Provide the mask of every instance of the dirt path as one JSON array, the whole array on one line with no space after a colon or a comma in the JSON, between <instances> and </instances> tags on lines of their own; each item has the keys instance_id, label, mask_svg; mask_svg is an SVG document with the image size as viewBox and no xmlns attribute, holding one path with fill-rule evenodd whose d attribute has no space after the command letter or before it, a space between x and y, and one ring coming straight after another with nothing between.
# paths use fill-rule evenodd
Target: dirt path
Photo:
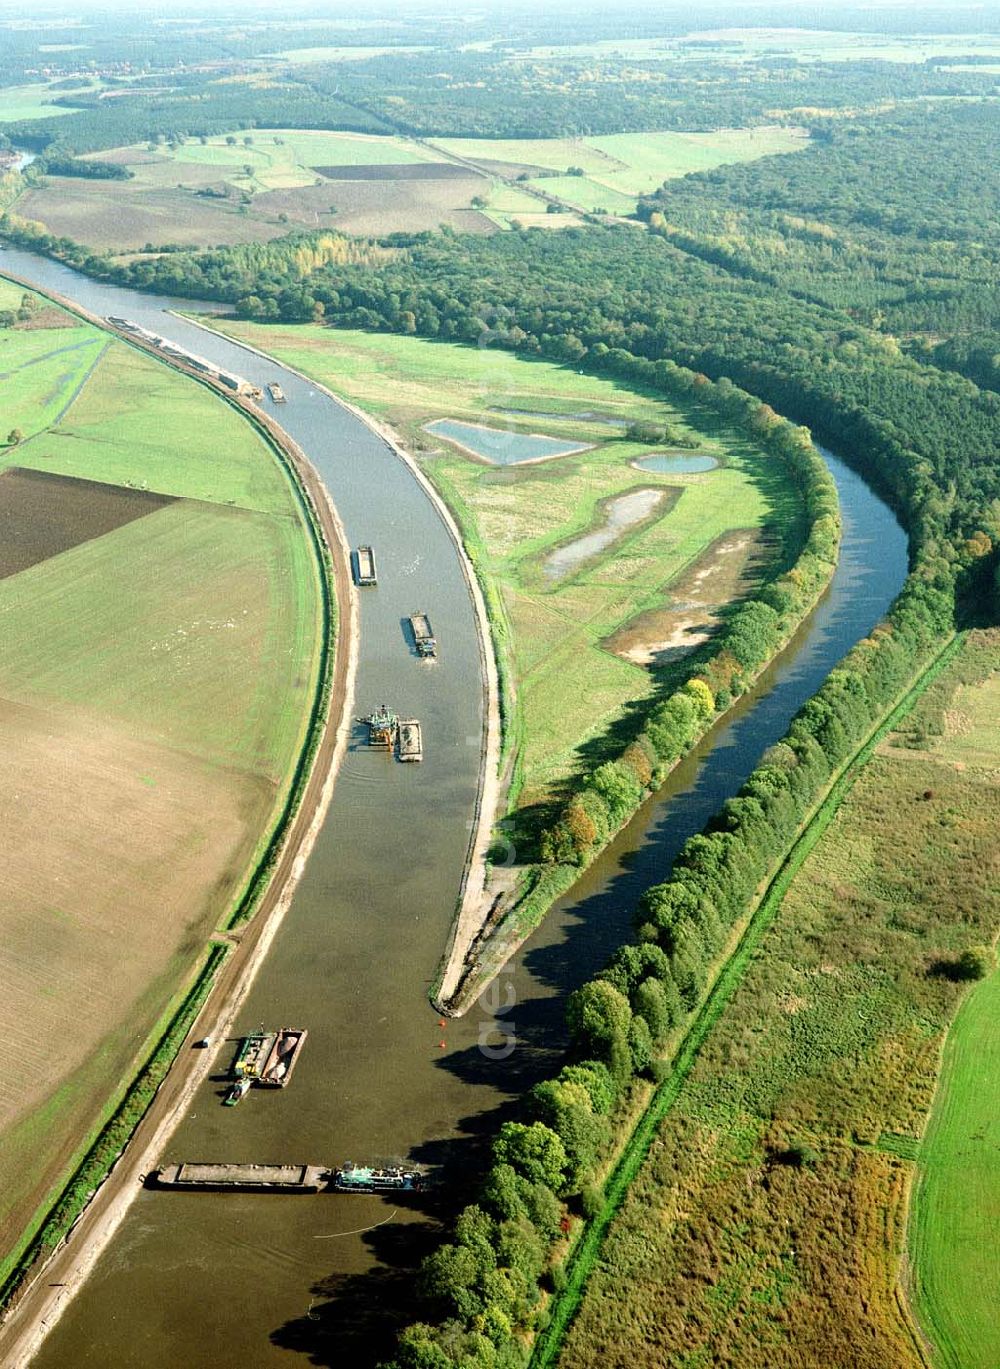
<instances>
[{"instance_id":1,"label":"dirt path","mask_svg":"<svg viewBox=\"0 0 1000 1369\"><path fill-rule=\"evenodd\" d=\"M309 503L332 561L332 589L337 608L338 633L326 713L309 775L297 809L287 829L269 881L251 921L228 938L239 943L223 966L188 1038L228 1035L238 1010L264 960L291 900L327 811L350 733L359 637L358 608L350 573L349 549L342 525L323 483L302 450L270 418L248 404L239 403L220 388L219 394L238 407L281 448ZM154 1165L210 1069L211 1053L182 1048L133 1138L76 1224L50 1257L31 1272L0 1326L0 1362L8 1369L25 1367L108 1245L140 1188L144 1176ZM108 332L103 321L58 296L50 295L58 304Z\"/></svg>"}]
</instances>

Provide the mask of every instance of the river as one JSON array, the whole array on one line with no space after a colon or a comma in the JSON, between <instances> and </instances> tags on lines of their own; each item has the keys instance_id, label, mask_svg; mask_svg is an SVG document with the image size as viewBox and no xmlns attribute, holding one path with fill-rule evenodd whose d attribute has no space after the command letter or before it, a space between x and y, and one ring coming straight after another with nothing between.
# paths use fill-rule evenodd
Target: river
<instances>
[{"instance_id":1,"label":"river","mask_svg":"<svg viewBox=\"0 0 1000 1369\"><path fill-rule=\"evenodd\" d=\"M474 620L454 546L414 476L360 420L289 372L162 313L175 302L100 285L56 264L11 249L0 253L0 266L95 311L129 317L256 381L279 379L290 402L273 413L305 450L328 485L352 543L372 542L380 560L380 587L363 595L357 701L359 712L384 699L424 721L425 762L408 768L355 748L348 753L326 821L293 902L239 1020L307 1025L310 1037L288 1094L252 1095L237 1109L221 1109L219 1081L205 1086L168 1147L166 1159L337 1162L397 1154L432 1167L449 1185L404 1204L373 1197L281 1197L141 1192L107 1251L36 1357L38 1369L186 1366L225 1369L302 1364L365 1366L385 1347L384 1335L410 1281L409 1270L451 1196L467 1187L481 1160L481 1143L528 1085L553 1066L563 1042L560 998L595 970L625 935L639 892L666 874L673 855L735 789L840 657L881 618L906 577L906 539L894 516L857 475L828 453L844 512L844 549L831 587L798 635L746 698L705 738L552 914L498 981L496 1000L508 1005L498 1033L483 1006L441 1028L425 1000L453 911L473 803L481 726ZM423 671L405 648L400 621L417 608L429 610L442 651L438 667ZM229 1045L218 1056L218 1073L229 1063Z\"/></svg>"}]
</instances>

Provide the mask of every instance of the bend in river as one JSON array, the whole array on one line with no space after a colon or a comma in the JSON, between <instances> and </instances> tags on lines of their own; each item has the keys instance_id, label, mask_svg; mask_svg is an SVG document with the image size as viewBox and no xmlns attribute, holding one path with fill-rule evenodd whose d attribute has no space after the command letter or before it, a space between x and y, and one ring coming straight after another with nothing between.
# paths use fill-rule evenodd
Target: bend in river
<instances>
[{"instance_id":1,"label":"bend in river","mask_svg":"<svg viewBox=\"0 0 1000 1369\"><path fill-rule=\"evenodd\" d=\"M440 1028L425 999L452 916L474 797L481 727L474 619L454 547L430 502L408 470L362 422L282 368L162 314L172 302L99 285L28 253L0 250L0 265L101 313L130 317L255 380L278 379L290 398L279 417L326 479L352 542L372 542L380 559L380 588L363 596L357 711L385 699L424 721L426 761L408 768L354 747L345 760L332 805L300 887L239 1020L306 1025L311 1035L291 1088L222 1110L218 1082L204 1087L163 1158L331 1163L397 1154L436 1168L444 1182L436 1192L396 1198L142 1192L86 1285L34 1360L41 1369L191 1364L228 1369L297 1363L367 1365L383 1351L388 1309L400 1301L412 1265L443 1207L465 1194L479 1164L479 1145L518 1095L551 1067L563 1043L561 1001L566 992L594 972L625 936L640 891L665 875L684 839L704 826L848 648L879 620L906 578L906 541L892 513L844 463L828 456L840 493L845 529L840 565L820 606L751 693L710 733L549 917L503 974L497 1000L514 1004L501 1018L505 1046L482 1006ZM423 673L407 650L400 620L419 607L429 610L442 648L439 669Z\"/></svg>"}]
</instances>

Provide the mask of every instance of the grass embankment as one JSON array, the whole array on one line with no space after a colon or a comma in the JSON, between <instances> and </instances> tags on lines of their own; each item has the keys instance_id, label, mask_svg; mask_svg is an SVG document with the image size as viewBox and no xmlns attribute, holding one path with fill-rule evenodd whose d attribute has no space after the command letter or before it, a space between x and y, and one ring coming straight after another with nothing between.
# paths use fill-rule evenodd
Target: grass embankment
<instances>
[{"instance_id":1,"label":"grass embankment","mask_svg":"<svg viewBox=\"0 0 1000 1369\"><path fill-rule=\"evenodd\" d=\"M1000 916L991 855L1000 805L995 779L996 753L977 770L956 765L948 747L962 726L952 708L959 691L995 690L996 632L972 634L940 657L843 771L763 899L606 1186L603 1207L578 1244L534 1364L611 1362L681 1366L732 1361L771 1368L804 1363L852 1363L896 1369L921 1363L915 1339L900 1308L898 1280L907 1189L935 1083L941 1041L962 992L949 969L968 944L991 939ZM965 1258L980 1265L988 1258L969 1248ZM959 1285L953 1264L940 1276Z\"/></svg>"},{"instance_id":2,"label":"grass embankment","mask_svg":"<svg viewBox=\"0 0 1000 1369\"><path fill-rule=\"evenodd\" d=\"M11 1050L0 1093L0 1180L4 1194L0 1223L7 1273L22 1252L25 1238L80 1160L80 1137L93 1136L107 1114L108 1100L145 1060L166 1006L200 961L212 931L247 905L249 877L270 859L273 832L288 814L316 717L328 622L318 550L295 484L260 433L211 393L85 324L62 327L69 315L40 304L30 327L0 331L0 350L32 359L39 337L55 347L74 337L106 349L59 423L0 455L0 465L35 468L57 484L59 499L38 502L38 478L0 471L8 497L44 524L47 506L61 510L58 528L23 528L33 555L0 583L0 612L6 648L0 667L0 728L9 779L0 792L0 815L9 838L0 857L5 891L0 965L7 988L0 1023ZM48 380L29 364L7 375L4 398L28 406L46 402ZM127 521L108 521L108 490L127 506ZM61 380L60 398L80 382L76 370Z\"/></svg>"},{"instance_id":3,"label":"grass embankment","mask_svg":"<svg viewBox=\"0 0 1000 1369\"><path fill-rule=\"evenodd\" d=\"M704 596L692 623L650 623L645 637L699 642L697 630L717 621L729 598L739 597L758 581L761 528L785 526L793 543L800 524L797 500L771 460L706 408L673 405L566 367L452 344L307 326L226 324L226 331L287 361L396 427L450 506L488 595L501 669L509 683L506 741L520 746L521 807L547 801L565 779L607 747L617 746L633 712L677 679L679 650L667 650L663 667L651 670L609 650L609 636L665 602L687 572L701 583L684 584L683 598ZM482 465L424 431L424 423L443 416L593 443L590 451L518 468ZM664 504L604 550L551 579L547 562L550 554L603 523L606 500L637 488L663 490ZM614 422L670 425L671 444L720 459L720 467L702 475L664 474L634 469L632 461L665 445L628 441ZM796 552L770 546L772 567ZM531 415L504 414L503 409L532 410ZM714 605L710 589L722 586Z\"/></svg>"}]
</instances>

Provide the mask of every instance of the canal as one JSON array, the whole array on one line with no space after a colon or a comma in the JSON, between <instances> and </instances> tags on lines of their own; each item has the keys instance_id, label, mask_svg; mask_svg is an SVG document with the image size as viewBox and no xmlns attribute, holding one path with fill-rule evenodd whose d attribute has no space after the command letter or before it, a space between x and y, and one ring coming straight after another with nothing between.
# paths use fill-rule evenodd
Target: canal
<instances>
[{"instance_id":1,"label":"canal","mask_svg":"<svg viewBox=\"0 0 1000 1369\"><path fill-rule=\"evenodd\" d=\"M369 1364L385 1347L383 1336L410 1280L409 1271L454 1191L464 1192L478 1167L482 1143L524 1089L554 1065L563 1041L560 999L598 967L626 933L639 892L667 873L672 857L733 792L846 650L879 620L906 578L906 539L893 514L854 472L827 452L842 504L844 539L840 564L822 603L756 687L680 766L503 972L495 999L505 1005L499 1033L486 1006L441 1027L425 1000L453 913L474 798L481 724L475 623L454 545L414 476L360 420L294 374L163 313L171 301L99 285L57 264L11 249L0 253L0 266L99 313L126 316L259 383L279 379L290 401L273 415L302 446L328 485L352 543L372 542L380 560L380 587L363 594L357 711L384 700L424 722L425 762L408 768L353 747L346 758L327 818L289 912L238 1021L245 1028L262 1021L309 1027L309 1040L288 1093L252 1095L237 1109L221 1109L221 1081L207 1083L169 1145L165 1159L329 1163L395 1155L430 1166L443 1180L441 1188L404 1204L375 1197L281 1197L141 1192L107 1251L36 1357L38 1369L186 1364L232 1369L283 1364ZM417 609L429 610L440 645L440 664L424 670L408 652L401 621ZM232 1050L226 1045L213 1072L222 1075Z\"/></svg>"}]
</instances>

